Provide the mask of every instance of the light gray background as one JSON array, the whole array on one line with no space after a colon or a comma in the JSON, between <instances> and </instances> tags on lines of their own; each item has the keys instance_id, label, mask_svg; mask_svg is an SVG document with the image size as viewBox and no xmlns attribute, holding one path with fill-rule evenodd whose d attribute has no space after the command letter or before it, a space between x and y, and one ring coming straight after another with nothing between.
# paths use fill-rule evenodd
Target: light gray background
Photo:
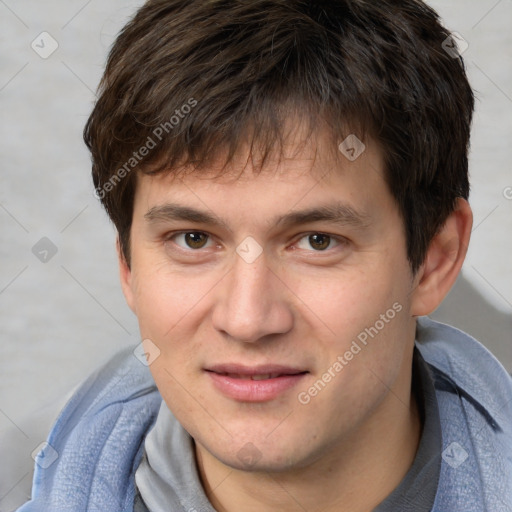
<instances>
[{"instance_id":1,"label":"light gray background","mask_svg":"<svg viewBox=\"0 0 512 512\"><path fill-rule=\"evenodd\" d=\"M0 511L10 511L29 497L33 463L30 453L45 439L48 429L71 391L97 366L122 347L139 343L137 322L125 304L118 284L113 230L92 193L89 158L80 136L93 102L109 45L140 1L101 0L0 0L0 113L1 182L0 195L0 324L1 328L0 389ZM438 0L430 2L440 13L449 28L460 33L470 45L464 54L472 84L478 96L471 151L472 204L475 220L473 238L462 275L453 291L434 317L463 328L485 343L508 369L512 371L512 275L509 264L512 247L512 199L512 176L510 164L512 151L512 0ZM41 58L30 45L45 30L58 42L59 48L47 59ZM49 237L59 252L45 264L37 259L31 249L43 237Z\"/></svg>"}]
</instances>

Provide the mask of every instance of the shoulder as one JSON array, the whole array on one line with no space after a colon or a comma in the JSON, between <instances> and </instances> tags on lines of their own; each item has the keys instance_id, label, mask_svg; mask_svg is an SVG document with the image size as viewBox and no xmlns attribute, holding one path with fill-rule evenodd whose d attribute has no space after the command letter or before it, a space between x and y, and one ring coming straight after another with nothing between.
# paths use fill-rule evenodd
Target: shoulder
<instances>
[{"instance_id":1,"label":"shoulder","mask_svg":"<svg viewBox=\"0 0 512 512\"><path fill-rule=\"evenodd\" d=\"M433 510L465 510L469 512L479 512L483 510L501 510L502 503L512 503L512 378L499 362L482 344L458 329L421 317L418 321L416 345L431 370L434 381L442 430L442 464L436 503Z\"/></svg>"},{"instance_id":2,"label":"shoulder","mask_svg":"<svg viewBox=\"0 0 512 512\"><path fill-rule=\"evenodd\" d=\"M132 348L120 352L86 379L63 409L48 437L47 447L36 457L32 494L32 500L23 511L40 510L70 511L75 510L125 510L132 509L135 492L133 480L136 467L140 458L144 438L154 423L162 400L148 368L135 357ZM48 445L55 456L51 465L44 463Z\"/></svg>"},{"instance_id":3,"label":"shoulder","mask_svg":"<svg viewBox=\"0 0 512 512\"><path fill-rule=\"evenodd\" d=\"M48 441L52 446L65 448L71 439L90 434L106 443L112 444L119 430L124 428L123 433L139 434L150 418L155 418L162 400L147 366L134 356L132 347L118 353L85 380L63 409L50 433Z\"/></svg>"},{"instance_id":4,"label":"shoulder","mask_svg":"<svg viewBox=\"0 0 512 512\"><path fill-rule=\"evenodd\" d=\"M416 345L424 358L434 370L446 376L455 383L457 387L487 410L491 417L512 423L512 378L502 365L481 343L462 331L451 326L434 321L426 317L420 317L418 321L417 328Z\"/></svg>"},{"instance_id":5,"label":"shoulder","mask_svg":"<svg viewBox=\"0 0 512 512\"><path fill-rule=\"evenodd\" d=\"M93 373L83 382L64 408L57 422L56 427L60 423L78 420L85 415L90 416L100 411L106 407L129 402L135 398L156 391L156 387L148 368L135 357L132 347L119 352Z\"/></svg>"}]
</instances>

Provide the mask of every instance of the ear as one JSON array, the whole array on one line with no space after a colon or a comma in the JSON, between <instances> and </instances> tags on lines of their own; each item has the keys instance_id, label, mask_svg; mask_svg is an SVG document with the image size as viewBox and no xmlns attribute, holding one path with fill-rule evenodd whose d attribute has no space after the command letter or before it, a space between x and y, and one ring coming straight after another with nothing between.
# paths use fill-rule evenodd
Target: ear
<instances>
[{"instance_id":1,"label":"ear","mask_svg":"<svg viewBox=\"0 0 512 512\"><path fill-rule=\"evenodd\" d=\"M411 312L413 316L429 315L439 306L455 282L464 262L471 233L473 218L471 208L465 199L459 198L454 211L450 215L441 229L431 241L425 260L414 279L414 288L412 294Z\"/></svg>"},{"instance_id":2,"label":"ear","mask_svg":"<svg viewBox=\"0 0 512 512\"><path fill-rule=\"evenodd\" d=\"M130 267L122 251L120 242L119 237L117 237L116 244L118 259L120 278L121 285L124 296L127 303L131 310L136 314L134 295L132 287L132 275Z\"/></svg>"}]
</instances>

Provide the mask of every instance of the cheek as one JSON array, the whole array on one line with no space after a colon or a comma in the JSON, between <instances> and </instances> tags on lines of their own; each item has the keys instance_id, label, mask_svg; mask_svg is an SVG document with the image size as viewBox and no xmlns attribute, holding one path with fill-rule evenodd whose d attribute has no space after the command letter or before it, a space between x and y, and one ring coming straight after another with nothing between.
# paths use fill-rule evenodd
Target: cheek
<instances>
[{"instance_id":1,"label":"cheek","mask_svg":"<svg viewBox=\"0 0 512 512\"><path fill-rule=\"evenodd\" d=\"M352 397L371 395L380 384L391 385L399 372L403 354L408 347L411 333L410 328L408 287L404 285L405 281L390 269L375 267L372 272L352 272L338 275L335 280L303 280L296 292L299 297L305 297L303 314L317 343L314 348L321 362L318 368L320 378L330 369L335 375L331 389L338 396L348 393L341 402L350 402ZM357 409L358 405L354 402L353 407Z\"/></svg>"},{"instance_id":2,"label":"cheek","mask_svg":"<svg viewBox=\"0 0 512 512\"><path fill-rule=\"evenodd\" d=\"M189 323L204 309L204 300L215 283L213 279L190 272L171 272L168 263L160 260L143 262L133 271L134 291L134 299L136 303L137 315L142 335L160 340L168 338L178 325L182 328Z\"/></svg>"},{"instance_id":3,"label":"cheek","mask_svg":"<svg viewBox=\"0 0 512 512\"><path fill-rule=\"evenodd\" d=\"M199 368L208 350L206 345L211 338L211 333L207 333L208 319L211 312L211 301L209 297L219 279L213 276L195 275L191 272L177 273L170 272L165 265L154 264L142 267L134 274L135 282L138 323L142 339L150 339L159 349L159 356L149 368L161 392L172 397L183 396L183 385L200 397L201 389L194 391ZM182 404L181 398L172 398L176 403L175 407L184 407L185 411L190 404L185 400Z\"/></svg>"},{"instance_id":4,"label":"cheek","mask_svg":"<svg viewBox=\"0 0 512 512\"><path fill-rule=\"evenodd\" d=\"M394 303L403 301L406 291L400 288L400 279L392 277L392 270L377 268L363 271L354 269L333 274L317 274L313 276L300 277L293 288L294 293L305 306L304 312L310 319L310 323L321 324L326 331L336 338L346 339L355 337L361 330L372 325L378 320L380 315L392 308Z\"/></svg>"}]
</instances>

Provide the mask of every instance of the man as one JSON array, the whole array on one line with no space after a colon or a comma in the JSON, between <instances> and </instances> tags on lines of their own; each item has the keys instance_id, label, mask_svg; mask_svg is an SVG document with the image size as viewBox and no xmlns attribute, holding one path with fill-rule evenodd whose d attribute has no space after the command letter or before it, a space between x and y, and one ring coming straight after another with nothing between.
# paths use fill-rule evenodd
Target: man
<instances>
[{"instance_id":1,"label":"man","mask_svg":"<svg viewBox=\"0 0 512 512\"><path fill-rule=\"evenodd\" d=\"M472 224L466 159L474 98L452 38L429 7L416 0L369 2L358 0L323 2L292 0L148 1L122 31L112 49L100 87L100 96L83 134L92 153L95 190L117 228L121 283L128 304L137 316L143 342L90 377L65 408L49 436L48 445L59 456L51 466L37 465L32 500L19 510L184 511L501 511L512 510L512 381L501 365L477 342L460 331L424 318L437 308L453 284L463 264Z\"/></svg>"}]
</instances>

